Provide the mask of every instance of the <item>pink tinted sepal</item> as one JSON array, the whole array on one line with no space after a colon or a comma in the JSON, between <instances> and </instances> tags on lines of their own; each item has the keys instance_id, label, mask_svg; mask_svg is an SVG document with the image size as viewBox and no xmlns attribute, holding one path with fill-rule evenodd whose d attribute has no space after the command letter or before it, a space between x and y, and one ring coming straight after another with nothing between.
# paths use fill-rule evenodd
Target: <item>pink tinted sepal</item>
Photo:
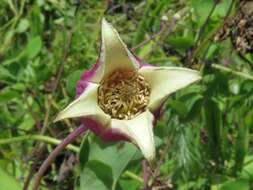
<instances>
[{"instance_id":1,"label":"pink tinted sepal","mask_svg":"<svg viewBox=\"0 0 253 190\"><path fill-rule=\"evenodd\" d=\"M87 126L87 128L91 130L93 133L100 137L103 141L108 142L125 141L129 141L129 139L126 135L122 134L119 130L110 128L106 128L100 124L100 123L95 120L91 118L82 118L81 121L83 125Z\"/></svg>"},{"instance_id":2,"label":"pink tinted sepal","mask_svg":"<svg viewBox=\"0 0 253 190\"><path fill-rule=\"evenodd\" d=\"M99 66L99 64L95 63L97 64L94 64L90 70L86 71L82 74L80 79L77 83L76 88L76 98L78 98L84 91L88 85L89 84L89 80L95 75L97 70Z\"/></svg>"}]
</instances>

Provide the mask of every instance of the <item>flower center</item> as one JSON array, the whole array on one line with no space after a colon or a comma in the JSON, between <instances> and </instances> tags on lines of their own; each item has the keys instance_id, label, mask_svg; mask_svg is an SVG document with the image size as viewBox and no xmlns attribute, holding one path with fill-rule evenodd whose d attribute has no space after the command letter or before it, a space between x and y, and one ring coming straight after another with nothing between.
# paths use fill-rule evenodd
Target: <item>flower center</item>
<instances>
[{"instance_id":1,"label":"flower center","mask_svg":"<svg viewBox=\"0 0 253 190\"><path fill-rule=\"evenodd\" d=\"M144 77L139 74L135 72L129 71L116 71L110 75L103 80L100 85L98 89L98 103L102 110L113 118L122 119L131 119L145 110L148 104L150 95L150 87L149 82L145 81Z\"/></svg>"}]
</instances>

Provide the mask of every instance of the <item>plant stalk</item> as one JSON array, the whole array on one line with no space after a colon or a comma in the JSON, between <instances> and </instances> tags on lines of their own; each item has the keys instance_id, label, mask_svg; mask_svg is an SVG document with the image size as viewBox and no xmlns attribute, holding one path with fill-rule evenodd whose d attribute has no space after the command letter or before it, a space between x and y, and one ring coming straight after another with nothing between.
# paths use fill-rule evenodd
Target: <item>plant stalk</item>
<instances>
[{"instance_id":1,"label":"plant stalk","mask_svg":"<svg viewBox=\"0 0 253 190\"><path fill-rule=\"evenodd\" d=\"M73 142L76 138L82 134L87 130L86 126L82 125L81 126L77 128L64 139L50 154L47 158L43 163L39 169L39 170L35 178L32 190L38 190L40 182L43 176L43 175L46 171L50 165L63 149L69 144Z\"/></svg>"},{"instance_id":2,"label":"plant stalk","mask_svg":"<svg viewBox=\"0 0 253 190\"><path fill-rule=\"evenodd\" d=\"M217 64L212 64L211 67L217 70L223 71L229 73L234 74L232 75L238 76L245 79L249 80L253 80L253 76L249 74L237 71L235 71L227 67Z\"/></svg>"},{"instance_id":3,"label":"plant stalk","mask_svg":"<svg viewBox=\"0 0 253 190\"><path fill-rule=\"evenodd\" d=\"M34 140L41 141L51 144L55 145L59 145L61 142L62 141L48 136L40 135L23 135L25 136L11 137L13 138L0 139L0 145L6 144L15 143L22 141ZM76 153L79 153L79 147L70 144L65 148Z\"/></svg>"}]
</instances>

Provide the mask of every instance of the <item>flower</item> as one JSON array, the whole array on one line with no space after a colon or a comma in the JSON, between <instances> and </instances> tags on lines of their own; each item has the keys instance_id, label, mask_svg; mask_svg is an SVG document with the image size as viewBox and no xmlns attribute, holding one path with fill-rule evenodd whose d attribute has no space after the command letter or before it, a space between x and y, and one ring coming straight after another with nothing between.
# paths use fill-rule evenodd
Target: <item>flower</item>
<instances>
[{"instance_id":1,"label":"flower","mask_svg":"<svg viewBox=\"0 0 253 190\"><path fill-rule=\"evenodd\" d=\"M77 98L62 111L58 115L55 120L56 121L68 118L81 118L82 123L88 128L105 141L117 141L121 140L133 142L141 151L147 160L152 161L155 157L155 147L153 130L153 126L157 117L161 107L170 94L197 81L201 78L198 72L190 69L175 67L157 67L146 64L141 64L141 62L126 46L119 36L118 32L104 19L102 20L101 43L101 48L97 63L93 67L90 71L85 72L81 77L77 84Z\"/></svg>"}]
</instances>

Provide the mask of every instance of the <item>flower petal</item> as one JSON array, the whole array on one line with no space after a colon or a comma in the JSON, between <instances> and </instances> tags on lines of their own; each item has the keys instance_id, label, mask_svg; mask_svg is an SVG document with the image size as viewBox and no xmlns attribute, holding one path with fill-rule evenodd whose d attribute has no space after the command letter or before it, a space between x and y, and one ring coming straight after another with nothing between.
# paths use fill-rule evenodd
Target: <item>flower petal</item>
<instances>
[{"instance_id":1,"label":"flower petal","mask_svg":"<svg viewBox=\"0 0 253 190\"><path fill-rule=\"evenodd\" d=\"M55 122L64 119L68 118L83 117L88 116L95 117L96 115L96 119L102 121L106 122L110 120L110 116L106 115L97 104L97 91L98 85L93 83L89 83L84 92L75 100L67 106L64 110L60 112L54 121Z\"/></svg>"},{"instance_id":2,"label":"flower petal","mask_svg":"<svg viewBox=\"0 0 253 190\"><path fill-rule=\"evenodd\" d=\"M130 140L138 146L147 160L152 161L155 157L155 147L153 129L153 122L154 118L152 114L148 111L142 113L133 119L129 120L122 120L112 119L112 129L117 129L128 136Z\"/></svg>"},{"instance_id":3,"label":"flower petal","mask_svg":"<svg viewBox=\"0 0 253 190\"><path fill-rule=\"evenodd\" d=\"M151 90L150 101L148 107L152 112L153 112L161 106L161 105L166 99L168 95L178 90L187 86L188 85L201 79L199 72L190 69L174 67L141 67L143 68L139 69L139 73L149 82L151 86Z\"/></svg>"},{"instance_id":4,"label":"flower petal","mask_svg":"<svg viewBox=\"0 0 253 190\"><path fill-rule=\"evenodd\" d=\"M102 41L100 54L98 64L99 62L99 67L94 77L92 77L91 81L97 83L101 81L103 77L111 73L116 70L120 69L127 70L136 70L139 66L137 59L134 56L127 48L123 41L121 39L117 31L104 19L102 21L101 42Z\"/></svg>"}]
</instances>

